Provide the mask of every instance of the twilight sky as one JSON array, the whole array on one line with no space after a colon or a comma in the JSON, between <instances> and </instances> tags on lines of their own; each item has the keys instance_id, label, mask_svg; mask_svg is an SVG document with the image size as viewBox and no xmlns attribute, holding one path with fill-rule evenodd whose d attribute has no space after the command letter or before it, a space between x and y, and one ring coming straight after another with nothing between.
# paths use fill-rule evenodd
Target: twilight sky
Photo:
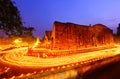
<instances>
[{"instance_id":1,"label":"twilight sky","mask_svg":"<svg viewBox=\"0 0 120 79\"><path fill-rule=\"evenodd\" d=\"M16 2L16 6L17 6L20 12L22 19L25 23L25 25L30 26L34 26L36 30L34 33L35 36L39 36L43 37L45 29L46 30L51 30L53 25L54 20L55 21L66 22L70 22L83 25L87 25L91 24L93 25L99 23L101 23L107 26L113 30L114 30L115 33L117 26L118 28L118 23L120 23L120 0L12 0Z\"/></svg>"}]
</instances>

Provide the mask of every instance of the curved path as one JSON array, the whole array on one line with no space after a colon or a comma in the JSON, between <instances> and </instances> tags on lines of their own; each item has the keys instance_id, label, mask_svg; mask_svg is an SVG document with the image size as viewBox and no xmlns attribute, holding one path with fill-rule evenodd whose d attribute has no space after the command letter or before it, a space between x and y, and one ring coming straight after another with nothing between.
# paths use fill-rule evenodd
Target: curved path
<instances>
[{"instance_id":1,"label":"curved path","mask_svg":"<svg viewBox=\"0 0 120 79\"><path fill-rule=\"evenodd\" d=\"M50 67L64 65L74 63L80 62L81 64L84 63L91 62L97 60L98 60L109 57L114 56L120 54L120 47L116 47L118 48L114 48L103 50L102 50L91 52L76 54L74 54L67 56L52 58L41 58L29 56L24 55L27 53L27 48L19 48L4 52L2 53L6 53L4 55L0 57L0 61L4 62L5 63L17 66L24 67L41 68L46 67Z\"/></svg>"}]
</instances>

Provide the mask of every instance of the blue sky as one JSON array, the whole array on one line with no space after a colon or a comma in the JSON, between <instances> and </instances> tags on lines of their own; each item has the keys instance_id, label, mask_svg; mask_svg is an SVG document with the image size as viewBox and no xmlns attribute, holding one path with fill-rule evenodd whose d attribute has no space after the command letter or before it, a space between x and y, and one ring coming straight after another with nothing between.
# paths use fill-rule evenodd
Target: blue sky
<instances>
[{"instance_id":1,"label":"blue sky","mask_svg":"<svg viewBox=\"0 0 120 79\"><path fill-rule=\"evenodd\" d=\"M87 25L91 24L93 25L99 23L103 24L107 26L113 30L114 30L115 33L117 26L118 28L118 23L120 23L120 0L12 0L16 2L16 4L15 4L18 8L20 12L22 18L25 23L26 26L31 26L35 27L36 31L34 33L35 36L39 36L43 37L45 29L46 30L51 30L53 25L54 20L55 21L66 22L70 22L83 25Z\"/></svg>"}]
</instances>

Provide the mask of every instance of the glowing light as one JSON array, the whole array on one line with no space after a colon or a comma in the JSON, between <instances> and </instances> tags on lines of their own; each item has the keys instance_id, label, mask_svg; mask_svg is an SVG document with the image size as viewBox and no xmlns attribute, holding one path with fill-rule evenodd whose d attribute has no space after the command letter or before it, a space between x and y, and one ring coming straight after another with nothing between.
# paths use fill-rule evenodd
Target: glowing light
<instances>
[{"instance_id":1,"label":"glowing light","mask_svg":"<svg viewBox=\"0 0 120 79\"><path fill-rule=\"evenodd\" d=\"M70 67L70 65L67 65L67 67Z\"/></svg>"},{"instance_id":2,"label":"glowing light","mask_svg":"<svg viewBox=\"0 0 120 79\"><path fill-rule=\"evenodd\" d=\"M25 75L23 74L22 74L18 77L23 77Z\"/></svg>"},{"instance_id":3,"label":"glowing light","mask_svg":"<svg viewBox=\"0 0 120 79\"><path fill-rule=\"evenodd\" d=\"M47 67L51 67L53 68L53 69L49 69L52 70L53 70L55 69L52 67L55 67L63 66L67 65L66 67L76 66L78 64L74 64L77 62L82 63L79 65L84 64L87 62L85 61L90 62L98 61L98 59L101 60L99 59L103 59L103 55L105 59L106 58L118 55L120 54L120 47L115 47L117 48L114 48L102 50L91 52L83 53L73 54L66 56L57 57L49 58L45 58L35 57L24 55L27 49L28 48L15 48L17 49L6 51L9 53L7 53L1 57L0 58L1 62L4 62L9 64L13 64L17 66L21 66L28 67L34 68L32 67L38 68L43 67L41 68ZM61 68L63 67L59 67ZM43 72L42 70L41 72Z\"/></svg>"},{"instance_id":4,"label":"glowing light","mask_svg":"<svg viewBox=\"0 0 120 79\"><path fill-rule=\"evenodd\" d=\"M76 63L76 65L79 65L79 63Z\"/></svg>"},{"instance_id":5,"label":"glowing light","mask_svg":"<svg viewBox=\"0 0 120 79\"><path fill-rule=\"evenodd\" d=\"M0 51L2 48L3 47L0 47Z\"/></svg>"},{"instance_id":6,"label":"glowing light","mask_svg":"<svg viewBox=\"0 0 120 79\"><path fill-rule=\"evenodd\" d=\"M30 76L31 74L32 73L27 73L26 76Z\"/></svg>"},{"instance_id":7,"label":"glowing light","mask_svg":"<svg viewBox=\"0 0 120 79\"><path fill-rule=\"evenodd\" d=\"M7 71L10 70L9 66L5 71L5 72L9 72Z\"/></svg>"},{"instance_id":8,"label":"glowing light","mask_svg":"<svg viewBox=\"0 0 120 79\"><path fill-rule=\"evenodd\" d=\"M44 52L43 55L44 58L48 57Z\"/></svg>"},{"instance_id":9,"label":"glowing light","mask_svg":"<svg viewBox=\"0 0 120 79\"><path fill-rule=\"evenodd\" d=\"M56 69L52 68L51 67L51 71L54 71Z\"/></svg>"},{"instance_id":10,"label":"glowing light","mask_svg":"<svg viewBox=\"0 0 120 79\"><path fill-rule=\"evenodd\" d=\"M33 47L33 48L37 47L40 42L40 40L38 36L36 40L36 41Z\"/></svg>"},{"instance_id":11,"label":"glowing light","mask_svg":"<svg viewBox=\"0 0 120 79\"><path fill-rule=\"evenodd\" d=\"M34 71L34 74L36 74L36 71Z\"/></svg>"},{"instance_id":12,"label":"glowing light","mask_svg":"<svg viewBox=\"0 0 120 79\"><path fill-rule=\"evenodd\" d=\"M57 68L58 69L60 69L59 65Z\"/></svg>"},{"instance_id":13,"label":"glowing light","mask_svg":"<svg viewBox=\"0 0 120 79\"><path fill-rule=\"evenodd\" d=\"M15 79L15 76L13 76L9 79Z\"/></svg>"},{"instance_id":14,"label":"glowing light","mask_svg":"<svg viewBox=\"0 0 120 79\"><path fill-rule=\"evenodd\" d=\"M63 70L65 67L66 66L62 66Z\"/></svg>"},{"instance_id":15,"label":"glowing light","mask_svg":"<svg viewBox=\"0 0 120 79\"><path fill-rule=\"evenodd\" d=\"M40 73L43 73L43 70L41 70Z\"/></svg>"},{"instance_id":16,"label":"glowing light","mask_svg":"<svg viewBox=\"0 0 120 79\"><path fill-rule=\"evenodd\" d=\"M20 39L15 39L14 42L16 44L18 44L22 42L22 40Z\"/></svg>"},{"instance_id":17,"label":"glowing light","mask_svg":"<svg viewBox=\"0 0 120 79\"><path fill-rule=\"evenodd\" d=\"M48 72L50 70L47 69L46 71Z\"/></svg>"},{"instance_id":18,"label":"glowing light","mask_svg":"<svg viewBox=\"0 0 120 79\"><path fill-rule=\"evenodd\" d=\"M51 42L47 42L48 46L50 43Z\"/></svg>"},{"instance_id":19,"label":"glowing light","mask_svg":"<svg viewBox=\"0 0 120 79\"><path fill-rule=\"evenodd\" d=\"M71 64L71 66L74 66L74 64Z\"/></svg>"}]
</instances>

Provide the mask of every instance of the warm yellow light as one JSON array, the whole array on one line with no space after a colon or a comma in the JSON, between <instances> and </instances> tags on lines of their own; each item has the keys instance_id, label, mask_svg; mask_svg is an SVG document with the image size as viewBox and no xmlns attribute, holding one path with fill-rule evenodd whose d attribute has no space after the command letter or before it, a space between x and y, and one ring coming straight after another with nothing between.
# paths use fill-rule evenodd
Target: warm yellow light
<instances>
[{"instance_id":1,"label":"warm yellow light","mask_svg":"<svg viewBox=\"0 0 120 79\"><path fill-rule=\"evenodd\" d=\"M48 46L50 43L51 42L47 42Z\"/></svg>"},{"instance_id":2,"label":"warm yellow light","mask_svg":"<svg viewBox=\"0 0 120 79\"><path fill-rule=\"evenodd\" d=\"M38 47L38 45L40 42L40 40L38 36L36 40L36 41L33 47L34 49L37 45Z\"/></svg>"},{"instance_id":3,"label":"warm yellow light","mask_svg":"<svg viewBox=\"0 0 120 79\"><path fill-rule=\"evenodd\" d=\"M20 39L15 39L14 42L16 44L18 44L22 42L22 40Z\"/></svg>"},{"instance_id":4,"label":"warm yellow light","mask_svg":"<svg viewBox=\"0 0 120 79\"><path fill-rule=\"evenodd\" d=\"M3 47L0 47L0 51L2 48Z\"/></svg>"}]
</instances>

